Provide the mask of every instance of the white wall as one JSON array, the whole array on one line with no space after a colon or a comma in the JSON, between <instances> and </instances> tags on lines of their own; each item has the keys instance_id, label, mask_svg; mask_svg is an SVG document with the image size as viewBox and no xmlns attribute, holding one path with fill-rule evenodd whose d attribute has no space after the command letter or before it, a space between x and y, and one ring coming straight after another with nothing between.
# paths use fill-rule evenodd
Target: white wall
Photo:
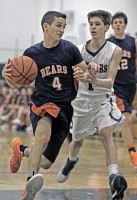
<instances>
[{"instance_id":1,"label":"white wall","mask_svg":"<svg viewBox=\"0 0 137 200\"><path fill-rule=\"evenodd\" d=\"M66 0L64 0L64 11L69 10L69 9L75 11L75 23L73 29L78 38L79 36L79 32L78 28L79 24L85 22L87 25L87 13L94 10L101 9L109 11L113 15L115 12L120 11L124 12L127 14L129 21L128 27L127 28L127 32L133 35L137 32L137 21L136 23L137 15L137 9L136 11L137 5L137 1L135 0L130 1L128 0L105 0L107 1L101 0L96 1L92 0L69 0L69 2L68 4ZM87 38L89 37L88 24L87 26ZM107 35L106 36L112 33L111 27ZM72 29L69 33L69 34L73 34L73 33Z\"/></svg>"},{"instance_id":2,"label":"white wall","mask_svg":"<svg viewBox=\"0 0 137 200\"><path fill-rule=\"evenodd\" d=\"M22 52L28 45L30 45L32 41L34 36L37 35L38 25L37 21L38 15L38 5L37 0L33 1L34 0L0 0L0 29L0 62L6 61L8 57L16 56L15 55L19 53L20 53L20 50L18 53L17 51L18 47L21 51Z\"/></svg>"},{"instance_id":3,"label":"white wall","mask_svg":"<svg viewBox=\"0 0 137 200\"><path fill-rule=\"evenodd\" d=\"M40 41L43 39L43 35L41 27L41 19L44 13L50 10L55 10L62 11L68 13L68 11L72 11L74 14L73 19L66 29L65 33L64 38L70 39L72 41L77 44L81 43L83 40L87 40L90 36L89 35L87 20L87 13L93 10L100 9L107 10L113 14L118 11L122 11L126 13L129 19L129 23L127 28L127 32L134 36L135 32L137 32L137 21L136 23L137 15L137 10L136 12L137 4L137 0L131 0L133 1L125 0L100 0L96 1L92 0L0 0L0 58L0 62L6 62L7 58L22 54L25 49L32 44ZM112 32L110 28L109 34Z\"/></svg>"}]
</instances>

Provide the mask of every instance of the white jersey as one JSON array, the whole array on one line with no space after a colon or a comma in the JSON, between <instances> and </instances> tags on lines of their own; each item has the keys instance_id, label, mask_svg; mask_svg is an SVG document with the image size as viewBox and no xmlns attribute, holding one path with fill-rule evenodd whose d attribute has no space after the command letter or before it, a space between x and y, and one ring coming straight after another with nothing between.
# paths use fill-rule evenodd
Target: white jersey
<instances>
[{"instance_id":1,"label":"white jersey","mask_svg":"<svg viewBox=\"0 0 137 200\"><path fill-rule=\"evenodd\" d=\"M124 116L118 108L116 104L115 98L112 94L112 88L108 88L99 86L92 84L92 88L89 88L89 83L85 83L81 82L80 83L78 91L77 96L72 103L73 108L74 110L73 117L72 136L74 141L79 141L83 140L86 136L91 135L95 133L97 128L99 132L100 133L103 128L112 126L112 128L113 132L118 130L121 126L124 120ZM100 64L100 71L97 75L98 78L102 79L106 79L107 77L110 64L114 52L117 46L114 44L110 42L106 42L96 53L90 53L86 48L86 44L82 45L81 52L83 59L88 63L93 61L96 63Z\"/></svg>"},{"instance_id":2,"label":"white jersey","mask_svg":"<svg viewBox=\"0 0 137 200\"><path fill-rule=\"evenodd\" d=\"M83 43L85 44L79 46L79 49L84 60L87 64L91 62L94 62L99 64L100 66L100 71L97 75L97 78L102 79L106 79L107 77L110 61L111 63L112 56L117 46L117 45L114 44L108 41L96 52L94 53L89 52L86 48L86 43ZM79 82L79 86L78 93L88 97L98 97L106 94L111 95L113 91L113 88L109 88L98 86L94 84L91 85L90 83L86 82L87 83Z\"/></svg>"}]
</instances>

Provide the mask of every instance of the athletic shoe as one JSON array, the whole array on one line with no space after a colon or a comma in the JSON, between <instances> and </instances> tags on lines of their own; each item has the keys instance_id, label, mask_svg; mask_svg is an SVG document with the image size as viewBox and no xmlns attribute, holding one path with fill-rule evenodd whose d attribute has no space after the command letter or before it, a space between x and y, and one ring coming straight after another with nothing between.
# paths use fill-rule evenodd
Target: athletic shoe
<instances>
[{"instance_id":1,"label":"athletic shoe","mask_svg":"<svg viewBox=\"0 0 137 200\"><path fill-rule=\"evenodd\" d=\"M8 124L2 124L1 126L0 124L0 129L4 132L9 131L10 128Z\"/></svg>"},{"instance_id":2,"label":"athletic shoe","mask_svg":"<svg viewBox=\"0 0 137 200\"><path fill-rule=\"evenodd\" d=\"M132 166L137 167L137 152L130 151L132 152L129 153Z\"/></svg>"},{"instance_id":3,"label":"athletic shoe","mask_svg":"<svg viewBox=\"0 0 137 200\"><path fill-rule=\"evenodd\" d=\"M13 125L14 124L20 124L21 122L21 120L17 118L11 121Z\"/></svg>"},{"instance_id":4,"label":"athletic shoe","mask_svg":"<svg viewBox=\"0 0 137 200\"><path fill-rule=\"evenodd\" d=\"M1 117L0 115L0 120L4 121L8 120L9 116L7 115L2 115Z\"/></svg>"},{"instance_id":5,"label":"athletic shoe","mask_svg":"<svg viewBox=\"0 0 137 200\"><path fill-rule=\"evenodd\" d=\"M25 129L26 132L33 132L33 129L31 125L29 127L28 125Z\"/></svg>"},{"instance_id":6,"label":"athletic shoe","mask_svg":"<svg viewBox=\"0 0 137 200\"><path fill-rule=\"evenodd\" d=\"M34 200L36 193L42 188L44 181L43 176L40 174L36 174L38 175L35 175L27 182L26 187L23 193L22 194L22 200Z\"/></svg>"},{"instance_id":7,"label":"athletic shoe","mask_svg":"<svg viewBox=\"0 0 137 200\"><path fill-rule=\"evenodd\" d=\"M19 169L21 164L21 162L23 158L23 152L20 151L20 145L22 145L22 141L18 138L15 138L12 142L12 151L13 151L9 161L10 167L10 169L12 173L16 173Z\"/></svg>"},{"instance_id":8,"label":"athletic shoe","mask_svg":"<svg viewBox=\"0 0 137 200\"><path fill-rule=\"evenodd\" d=\"M127 182L125 178L124 178L122 174L112 174L109 178L110 187L112 195L112 199L115 200L122 200L124 197L124 192L127 188Z\"/></svg>"},{"instance_id":9,"label":"athletic shoe","mask_svg":"<svg viewBox=\"0 0 137 200\"><path fill-rule=\"evenodd\" d=\"M69 177L71 171L79 161L79 157L78 156L76 161L70 161L68 157L66 164L61 167L57 175L57 181L60 183L62 183L66 181Z\"/></svg>"}]
</instances>

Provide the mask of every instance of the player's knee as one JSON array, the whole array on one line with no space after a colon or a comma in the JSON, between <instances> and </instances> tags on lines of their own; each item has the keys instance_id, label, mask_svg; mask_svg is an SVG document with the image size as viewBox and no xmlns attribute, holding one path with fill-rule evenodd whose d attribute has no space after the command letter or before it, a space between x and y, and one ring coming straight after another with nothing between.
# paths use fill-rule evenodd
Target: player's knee
<instances>
[{"instance_id":1,"label":"player's knee","mask_svg":"<svg viewBox=\"0 0 137 200\"><path fill-rule=\"evenodd\" d=\"M73 148L78 149L82 146L83 142L83 140L81 141L75 141L73 140L71 144L73 147Z\"/></svg>"},{"instance_id":2,"label":"player's knee","mask_svg":"<svg viewBox=\"0 0 137 200\"><path fill-rule=\"evenodd\" d=\"M125 120L124 124L122 124L126 127L131 127L132 123L132 117L131 113L125 112L124 114L126 119Z\"/></svg>"},{"instance_id":3,"label":"player's knee","mask_svg":"<svg viewBox=\"0 0 137 200\"><path fill-rule=\"evenodd\" d=\"M49 163L41 162L40 165L41 168L46 169L50 169L50 168L52 165L52 163Z\"/></svg>"},{"instance_id":4,"label":"player's knee","mask_svg":"<svg viewBox=\"0 0 137 200\"><path fill-rule=\"evenodd\" d=\"M125 126L130 127L132 124L132 119L130 118L126 118L125 122Z\"/></svg>"},{"instance_id":5,"label":"player's knee","mask_svg":"<svg viewBox=\"0 0 137 200\"><path fill-rule=\"evenodd\" d=\"M40 167L44 169L49 169L52 165L53 163L48 160L45 156L42 156L41 163L40 162Z\"/></svg>"},{"instance_id":6,"label":"player's knee","mask_svg":"<svg viewBox=\"0 0 137 200\"><path fill-rule=\"evenodd\" d=\"M113 141L113 137L112 130L106 129L107 128L103 129L100 131L101 140L104 142L107 142L105 141L109 142Z\"/></svg>"}]
</instances>

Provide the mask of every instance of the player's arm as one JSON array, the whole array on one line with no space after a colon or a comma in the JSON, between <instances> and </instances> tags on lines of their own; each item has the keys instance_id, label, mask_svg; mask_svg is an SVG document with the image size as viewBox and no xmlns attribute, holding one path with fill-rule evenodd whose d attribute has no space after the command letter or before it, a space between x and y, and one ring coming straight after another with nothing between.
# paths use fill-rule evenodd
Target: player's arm
<instances>
[{"instance_id":1,"label":"player's arm","mask_svg":"<svg viewBox=\"0 0 137 200\"><path fill-rule=\"evenodd\" d=\"M137 68L137 39L135 39L135 43L136 51L136 63L135 64Z\"/></svg>"},{"instance_id":2,"label":"player's arm","mask_svg":"<svg viewBox=\"0 0 137 200\"><path fill-rule=\"evenodd\" d=\"M80 68L83 72L87 72L88 71L88 67L86 63L84 62L86 61L82 61L82 62L74 66L76 68Z\"/></svg>"},{"instance_id":3,"label":"player's arm","mask_svg":"<svg viewBox=\"0 0 137 200\"><path fill-rule=\"evenodd\" d=\"M73 72L74 78L78 81L84 81L84 82L91 78L88 68L90 66L86 64L85 61L82 61L82 62L74 66L73 68L74 74Z\"/></svg>"},{"instance_id":4,"label":"player's arm","mask_svg":"<svg viewBox=\"0 0 137 200\"><path fill-rule=\"evenodd\" d=\"M118 68L118 66L122 57L122 49L120 47L116 47L116 48L113 54L109 67L108 74L106 79L101 79L97 78L95 74L93 73L91 72L93 71L90 72L91 76L92 77L90 81L93 84L97 84L95 85L102 86L108 88L112 88L114 83L115 78Z\"/></svg>"},{"instance_id":5,"label":"player's arm","mask_svg":"<svg viewBox=\"0 0 137 200\"><path fill-rule=\"evenodd\" d=\"M12 88L17 87L15 86L17 85L12 82L10 76L11 78L11 73L12 69L9 67L11 67L11 63L9 58L7 62L5 65L2 70L2 76L5 80L8 85Z\"/></svg>"}]
</instances>

